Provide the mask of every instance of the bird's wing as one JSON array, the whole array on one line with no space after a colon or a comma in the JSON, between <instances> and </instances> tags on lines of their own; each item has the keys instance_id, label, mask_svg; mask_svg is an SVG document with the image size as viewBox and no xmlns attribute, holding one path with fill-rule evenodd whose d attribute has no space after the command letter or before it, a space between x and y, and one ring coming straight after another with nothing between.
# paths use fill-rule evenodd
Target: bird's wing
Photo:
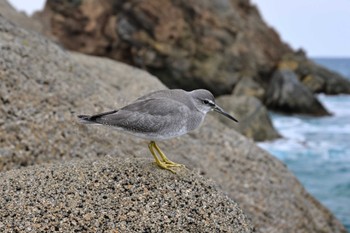
<instances>
[{"instance_id":1,"label":"bird's wing","mask_svg":"<svg viewBox=\"0 0 350 233\"><path fill-rule=\"evenodd\" d=\"M151 92L140 97L136 99L136 101L145 100L153 98L157 98L159 95L163 95L164 97L163 93L169 92L171 90L165 89L163 90L159 90Z\"/></svg>"},{"instance_id":2,"label":"bird's wing","mask_svg":"<svg viewBox=\"0 0 350 233\"><path fill-rule=\"evenodd\" d=\"M170 99L175 101L184 102L182 101L178 101L184 98L186 99L186 94L187 92L181 89L163 89L165 90L160 90L152 92L138 98L136 101L150 99Z\"/></svg>"},{"instance_id":3,"label":"bird's wing","mask_svg":"<svg viewBox=\"0 0 350 233\"><path fill-rule=\"evenodd\" d=\"M185 127L190 109L185 105L171 99L151 98L149 99L144 99L138 100L133 103L122 108L115 112L111 112L111 114L105 114L95 119L97 123L119 127L130 131L147 133L159 132L164 129L171 127Z\"/></svg>"}]
</instances>

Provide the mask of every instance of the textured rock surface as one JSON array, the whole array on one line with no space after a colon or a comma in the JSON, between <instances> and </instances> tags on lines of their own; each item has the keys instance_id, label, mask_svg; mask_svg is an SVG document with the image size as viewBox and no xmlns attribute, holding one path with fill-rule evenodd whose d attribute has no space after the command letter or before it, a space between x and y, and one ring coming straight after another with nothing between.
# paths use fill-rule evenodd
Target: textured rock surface
<instances>
[{"instance_id":1,"label":"textured rock surface","mask_svg":"<svg viewBox=\"0 0 350 233\"><path fill-rule=\"evenodd\" d=\"M289 113L296 113L314 115L318 116L329 115L328 111L322 105L308 88L302 85L297 76L294 72L288 69L282 69L276 71L273 76L266 94L266 103L269 108Z\"/></svg>"},{"instance_id":2,"label":"textured rock surface","mask_svg":"<svg viewBox=\"0 0 350 233\"><path fill-rule=\"evenodd\" d=\"M262 104L260 100L252 96L222 96L217 99L217 103L222 107L228 112L233 115L239 120L239 124L232 124L232 121L224 117L220 116L217 117L220 121L224 123L229 127L233 127L244 135L257 141L272 140L278 138L280 136L273 126L268 114L266 107Z\"/></svg>"},{"instance_id":3,"label":"textured rock surface","mask_svg":"<svg viewBox=\"0 0 350 233\"><path fill-rule=\"evenodd\" d=\"M0 170L7 170L12 168L55 160L60 160L75 157L87 157L105 154L107 148L111 149L109 153L118 154L118 149L112 144L104 142L102 136L100 140L100 148L87 143L79 138L85 137L84 131L77 131L78 126L76 122L75 111L97 112L125 104L127 100L132 100L138 96L156 88L165 88L156 79L145 73L122 64L118 65L111 61L92 61L98 69L92 70L79 64L66 52L56 45L44 38L15 27L1 18L0 31L1 48L0 69L1 86L0 90L1 102L0 112L3 117L0 121L0 144L1 151ZM126 144L126 139L119 141L117 137L113 143L120 144ZM105 75L106 80L101 80L101 75Z\"/></svg>"},{"instance_id":4,"label":"textured rock surface","mask_svg":"<svg viewBox=\"0 0 350 233\"><path fill-rule=\"evenodd\" d=\"M75 161L64 164L47 166L47 168L37 167L20 171L12 171L0 174L0 232L128 232L247 232L253 232L251 225L236 203L223 194L217 191L216 187L200 176L184 169L176 175L159 169L148 160L125 160L108 158L95 161Z\"/></svg>"},{"instance_id":5,"label":"textured rock surface","mask_svg":"<svg viewBox=\"0 0 350 233\"><path fill-rule=\"evenodd\" d=\"M17 27L0 17L0 113L2 117L0 121L0 170L4 171L34 164L54 163L60 161L83 158L98 159L107 157L130 158L151 156L145 142L105 128L81 126L76 123L76 114L97 112L112 109L122 105L147 92L164 87L157 79L142 71L105 59L70 53L35 33L29 32ZM167 154L170 159L185 164L191 170L196 170L201 174L212 179L230 198L236 201L251 219L258 232L345 232L344 228L327 209L310 196L283 164L242 136L209 115L204 124L199 130L183 137L158 144ZM21 170L12 170L11 174L20 174ZM36 171L28 168L29 173Z\"/></svg>"},{"instance_id":6,"label":"textured rock surface","mask_svg":"<svg viewBox=\"0 0 350 233\"><path fill-rule=\"evenodd\" d=\"M84 53L110 57L145 69L156 75L164 83L170 88L179 87L187 89L206 88L217 94L230 93L233 87L240 78L247 73L254 74L271 69L284 54L291 51L289 47L282 43L277 33L263 22L256 8L250 4L248 0L222 0L218 1L202 0L179 1L175 0L149 1L113 1L109 0L97 1L57 1L49 0L44 12L51 22L51 32L66 48Z\"/></svg>"}]
</instances>

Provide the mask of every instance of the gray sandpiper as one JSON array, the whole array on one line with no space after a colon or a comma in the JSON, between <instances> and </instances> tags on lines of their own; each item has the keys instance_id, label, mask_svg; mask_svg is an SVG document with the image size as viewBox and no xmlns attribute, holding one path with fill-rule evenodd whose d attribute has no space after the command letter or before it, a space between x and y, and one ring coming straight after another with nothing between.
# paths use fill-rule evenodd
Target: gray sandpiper
<instances>
[{"instance_id":1,"label":"gray sandpiper","mask_svg":"<svg viewBox=\"0 0 350 233\"><path fill-rule=\"evenodd\" d=\"M160 141L180 136L198 128L203 121L206 115L210 111L215 111L223 115L236 122L238 122L235 118L226 112L216 104L213 94L207 90L199 89L188 92L180 89L174 89L170 90L162 90L149 93L137 99L130 104L119 109L94 115L79 115L78 118L85 124L96 124L109 126L137 137L149 140L149 149L153 156L157 165L162 168L175 173L172 167L179 167L184 165L170 161L160 149L157 145L155 141ZM159 154L160 158L156 155L155 151Z\"/></svg>"}]
</instances>

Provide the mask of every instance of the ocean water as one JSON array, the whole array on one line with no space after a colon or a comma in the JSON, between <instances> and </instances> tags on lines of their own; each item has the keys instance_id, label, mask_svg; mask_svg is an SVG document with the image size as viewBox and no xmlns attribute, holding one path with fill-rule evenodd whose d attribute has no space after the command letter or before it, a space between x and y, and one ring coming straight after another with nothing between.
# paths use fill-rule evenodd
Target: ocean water
<instances>
[{"instance_id":1,"label":"ocean water","mask_svg":"<svg viewBox=\"0 0 350 233\"><path fill-rule=\"evenodd\" d=\"M284 162L288 167L298 178L308 191L322 203L331 210L350 232L350 95L327 96L322 94L318 96L320 100L333 115L333 116L319 118L296 116L288 116L274 113L270 113L272 117L273 124L284 137L272 142L259 143L259 146L263 148ZM313 60L317 63L327 67L340 73L350 80L350 59L333 59L321 58Z\"/></svg>"}]
</instances>

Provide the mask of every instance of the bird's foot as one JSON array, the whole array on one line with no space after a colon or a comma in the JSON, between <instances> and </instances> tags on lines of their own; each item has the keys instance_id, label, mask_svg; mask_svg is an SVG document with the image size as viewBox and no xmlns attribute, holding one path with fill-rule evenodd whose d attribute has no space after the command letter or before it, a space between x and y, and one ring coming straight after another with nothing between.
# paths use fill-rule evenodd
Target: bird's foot
<instances>
[{"instance_id":1,"label":"bird's foot","mask_svg":"<svg viewBox=\"0 0 350 233\"><path fill-rule=\"evenodd\" d=\"M176 163L168 159L165 155L157 145L154 141L154 144L153 145L156 150L160 156L163 162L169 166L172 167L185 167L184 165Z\"/></svg>"},{"instance_id":2,"label":"bird's foot","mask_svg":"<svg viewBox=\"0 0 350 233\"><path fill-rule=\"evenodd\" d=\"M185 167L185 165L173 162L167 159L162 158L163 161L167 166L172 167Z\"/></svg>"},{"instance_id":3,"label":"bird's foot","mask_svg":"<svg viewBox=\"0 0 350 233\"><path fill-rule=\"evenodd\" d=\"M172 169L170 169L174 166L169 166L169 165L163 162L158 160L158 161L156 160L155 162L160 168L170 171L175 174L177 173Z\"/></svg>"},{"instance_id":4,"label":"bird's foot","mask_svg":"<svg viewBox=\"0 0 350 233\"><path fill-rule=\"evenodd\" d=\"M184 165L173 162L168 159L156 144L154 141L151 141L149 145L149 148L151 152L155 159L156 164L160 167L164 169L168 170L174 173L177 173L171 168L176 167L185 167ZM154 149L157 151L160 157L159 159L154 150Z\"/></svg>"}]
</instances>

